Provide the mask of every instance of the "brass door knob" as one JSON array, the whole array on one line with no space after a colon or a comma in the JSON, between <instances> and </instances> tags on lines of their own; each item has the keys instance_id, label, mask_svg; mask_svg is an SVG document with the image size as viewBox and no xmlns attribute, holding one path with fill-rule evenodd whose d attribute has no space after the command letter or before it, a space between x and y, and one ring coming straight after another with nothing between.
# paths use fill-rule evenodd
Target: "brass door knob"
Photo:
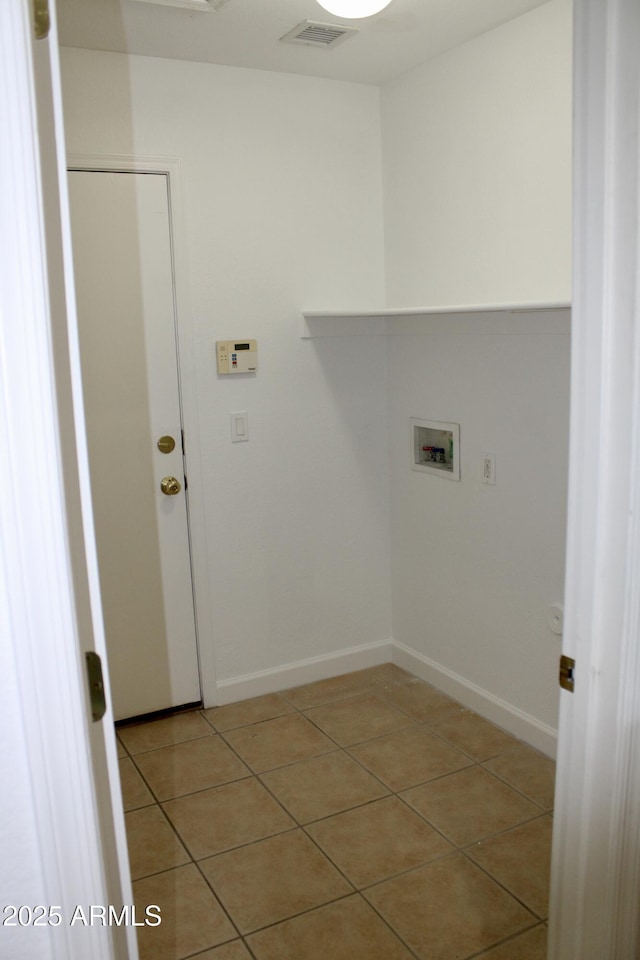
<instances>
[{"instance_id":1,"label":"brass door knob","mask_svg":"<svg viewBox=\"0 0 640 960\"><path fill-rule=\"evenodd\" d=\"M181 483L174 477L168 476L163 478L160 485L162 493L168 496L172 496L178 494L181 489Z\"/></svg>"}]
</instances>

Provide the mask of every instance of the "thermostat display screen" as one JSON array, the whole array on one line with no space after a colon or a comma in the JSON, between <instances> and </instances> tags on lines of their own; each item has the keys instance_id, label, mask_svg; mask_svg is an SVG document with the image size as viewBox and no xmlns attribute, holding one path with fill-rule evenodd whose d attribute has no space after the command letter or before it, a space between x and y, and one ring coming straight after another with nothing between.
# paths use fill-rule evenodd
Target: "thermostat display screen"
<instances>
[{"instance_id":1,"label":"thermostat display screen","mask_svg":"<svg viewBox=\"0 0 640 960\"><path fill-rule=\"evenodd\" d=\"M248 343L235 343L234 347L236 351L243 350L249 350L250 348L250 344Z\"/></svg>"}]
</instances>

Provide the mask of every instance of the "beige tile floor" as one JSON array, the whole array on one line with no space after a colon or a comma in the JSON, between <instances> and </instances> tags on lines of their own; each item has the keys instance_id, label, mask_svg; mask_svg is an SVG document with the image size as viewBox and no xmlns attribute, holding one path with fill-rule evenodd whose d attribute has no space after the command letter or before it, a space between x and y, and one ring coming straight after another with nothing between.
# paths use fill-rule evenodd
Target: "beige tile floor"
<instances>
[{"instance_id":1,"label":"beige tile floor","mask_svg":"<svg viewBox=\"0 0 640 960\"><path fill-rule=\"evenodd\" d=\"M161 906L162 924L138 929L141 960L471 960L545 960L554 763L405 671L389 664L224 707L184 714L118 730L122 782L134 892L139 914L149 903Z\"/></svg>"}]
</instances>

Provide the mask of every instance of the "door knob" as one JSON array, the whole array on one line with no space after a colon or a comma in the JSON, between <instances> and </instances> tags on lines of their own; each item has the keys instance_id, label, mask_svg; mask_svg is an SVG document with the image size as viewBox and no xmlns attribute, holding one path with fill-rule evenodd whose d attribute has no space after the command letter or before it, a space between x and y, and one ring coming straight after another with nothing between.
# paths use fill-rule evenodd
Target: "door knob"
<instances>
[{"instance_id":1,"label":"door knob","mask_svg":"<svg viewBox=\"0 0 640 960\"><path fill-rule=\"evenodd\" d=\"M172 496L178 494L181 489L181 483L174 477L168 476L163 478L160 485L162 493L168 496Z\"/></svg>"}]
</instances>

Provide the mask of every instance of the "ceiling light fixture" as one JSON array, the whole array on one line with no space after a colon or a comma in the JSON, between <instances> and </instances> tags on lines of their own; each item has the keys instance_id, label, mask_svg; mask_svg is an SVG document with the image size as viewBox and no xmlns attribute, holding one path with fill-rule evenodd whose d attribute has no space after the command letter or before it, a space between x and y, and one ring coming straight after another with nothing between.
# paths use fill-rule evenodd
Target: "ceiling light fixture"
<instances>
[{"instance_id":1,"label":"ceiling light fixture","mask_svg":"<svg viewBox=\"0 0 640 960\"><path fill-rule=\"evenodd\" d=\"M379 12L389 4L392 0L318 0L318 3L327 11L335 16L347 19L358 19L371 16Z\"/></svg>"}]
</instances>

